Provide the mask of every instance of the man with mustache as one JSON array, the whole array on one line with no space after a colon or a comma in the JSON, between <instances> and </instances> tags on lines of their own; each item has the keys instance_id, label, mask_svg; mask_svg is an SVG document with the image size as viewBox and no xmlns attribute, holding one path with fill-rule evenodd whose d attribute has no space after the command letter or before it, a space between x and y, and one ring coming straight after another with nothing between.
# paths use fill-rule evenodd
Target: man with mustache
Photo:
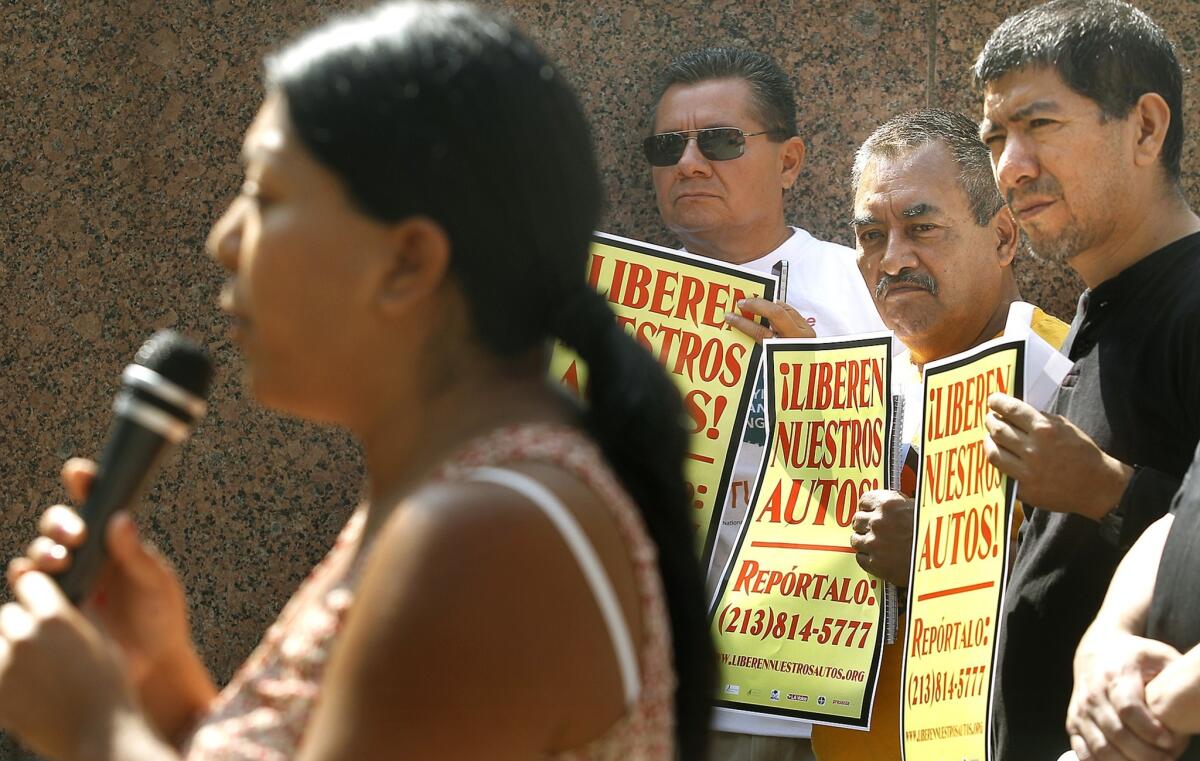
<instances>
[{"instance_id":1,"label":"man with mustache","mask_svg":"<svg viewBox=\"0 0 1200 761\"><path fill-rule=\"evenodd\" d=\"M794 87L773 59L759 52L732 48L706 48L684 54L667 65L657 83L651 133L642 145L651 170L658 207L664 223L690 252L767 273L782 260L789 265L789 290L778 303L751 298L742 308L770 320L770 329L732 313L727 322L754 338L830 336L881 331L884 326L857 271L851 249L819 239L785 221L784 203L803 166L806 145L797 134ZM754 734L717 733L712 756L727 761L797 761L808 757L808 724L763 715L728 726L719 717L716 726ZM749 411L750 419L719 528L711 566L714 577L722 570L747 507L766 430L756 422L764 416L763 392L758 388Z\"/></svg>"},{"instance_id":2,"label":"man with mustache","mask_svg":"<svg viewBox=\"0 0 1200 761\"><path fill-rule=\"evenodd\" d=\"M1002 394L991 398L989 458L1000 470L1016 478L1027 515L1004 607L993 726L999 760L1052 758L1071 747L1083 758L1164 759L1174 740L1146 706L1143 684L1164 665L1156 653L1134 649L1092 654L1106 662L1081 670L1093 675L1068 715L1076 645L1098 610L1115 567L1142 530L1165 514L1200 436L1200 219L1189 208L1179 185L1182 142L1182 69L1164 32L1146 14L1119 0L1055 0L1010 17L995 30L975 64L975 77L985 96L981 137L989 147L997 183L1037 255L1069 264L1086 284L1066 347L1073 366L1047 415Z\"/></svg>"},{"instance_id":3,"label":"man with mustache","mask_svg":"<svg viewBox=\"0 0 1200 761\"><path fill-rule=\"evenodd\" d=\"M978 138L976 124L966 116L939 109L927 109L896 116L881 126L859 148L853 170L855 193L853 219L860 273L873 292L880 315L907 349L905 360L897 364L896 378L906 398L903 430L908 453L919 442L922 394L922 368L926 363L965 351L1002 334L1012 304L1021 300L1012 265L1020 243L1017 227L993 181L988 152ZM862 495L850 539L862 568L902 588L907 586L912 546L916 467L906 464L900 491L878 490ZM886 647L869 732L816 727L813 733L814 749L820 761L866 760L900 758L899 701L903 640ZM1065 337L1068 326L1038 309L1023 305L1033 331L1056 348ZM909 456L905 463L916 463L920 458ZM897 635L903 638L903 621Z\"/></svg>"}]
</instances>

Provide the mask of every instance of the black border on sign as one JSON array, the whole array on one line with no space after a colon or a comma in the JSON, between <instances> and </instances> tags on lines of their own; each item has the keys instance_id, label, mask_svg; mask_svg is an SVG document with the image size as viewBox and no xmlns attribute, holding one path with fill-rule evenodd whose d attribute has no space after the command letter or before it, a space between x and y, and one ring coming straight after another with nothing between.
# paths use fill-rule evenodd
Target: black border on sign
<instances>
[{"instance_id":1,"label":"black border on sign","mask_svg":"<svg viewBox=\"0 0 1200 761\"><path fill-rule=\"evenodd\" d=\"M920 443L925 443L928 397L925 391L928 377L952 371L985 357L1012 350L1016 351L1013 386L1010 395L1020 399L1024 399L1024 384L1026 343L1024 339L1005 340L1001 337L984 349L965 353L958 358L925 371L922 378L921 433ZM984 761L991 761L993 756L991 722L993 707L995 681L994 677L999 653L998 642L1008 574L1001 573L996 609L993 619L993 626L986 693L987 697L984 724ZM908 587L909 592L906 606L905 633L906 653L908 637L916 595L912 593L916 563L923 485L922 468L919 464L917 474L917 493L915 497L913 542ZM1009 566L1011 524L1017 485L1017 480L1004 476L1008 481L1005 492L1006 507L1005 512L1003 551L1001 568L1007 570ZM900 739L901 761L907 761L905 735L906 700L904 690L907 682L908 658L902 657L900 709Z\"/></svg>"},{"instance_id":2,"label":"black border on sign","mask_svg":"<svg viewBox=\"0 0 1200 761\"><path fill-rule=\"evenodd\" d=\"M731 438L725 450L723 466L700 555L701 567L707 569L720 523L720 519L732 477L737 451L741 445L744 426L754 389L755 368L761 363L762 345L754 341L746 367L746 371L735 410ZM774 276L751 271L711 259L638 242L601 232L593 232L592 242L635 252L644 255L720 273L725 276L739 278L763 286L764 299L775 301L777 282Z\"/></svg>"},{"instance_id":3,"label":"black border on sign","mask_svg":"<svg viewBox=\"0 0 1200 761\"><path fill-rule=\"evenodd\" d=\"M723 593L728 583L752 521L775 442L777 417L774 403L775 392L772 368L776 354L799 351L832 350L878 346L888 346L885 364L885 388L888 392L885 402L884 431L890 431L892 424L891 388L894 357L891 348L893 340L889 334L865 338L847 339L781 339L768 342L761 368L764 378L768 437L765 443L752 495L734 547L723 571L708 613L708 624L710 632ZM864 700L857 717L844 717L806 710L748 704L726 700L719 693L714 706L748 714L766 714L804 720L824 725L864 729L869 727L882 656L886 607L882 585L880 589L878 618L874 625L877 634L864 692ZM885 440L882 470L885 484L892 469L892 446Z\"/></svg>"}]
</instances>

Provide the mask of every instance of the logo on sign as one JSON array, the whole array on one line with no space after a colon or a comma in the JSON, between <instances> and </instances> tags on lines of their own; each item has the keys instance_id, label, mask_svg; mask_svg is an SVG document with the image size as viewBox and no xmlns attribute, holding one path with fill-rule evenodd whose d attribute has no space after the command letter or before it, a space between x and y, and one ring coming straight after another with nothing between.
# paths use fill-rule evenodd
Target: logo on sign
<instances>
[{"instance_id":1,"label":"logo on sign","mask_svg":"<svg viewBox=\"0 0 1200 761\"><path fill-rule=\"evenodd\" d=\"M726 684L724 689L725 693L732 695L740 695L740 685L732 684Z\"/></svg>"}]
</instances>

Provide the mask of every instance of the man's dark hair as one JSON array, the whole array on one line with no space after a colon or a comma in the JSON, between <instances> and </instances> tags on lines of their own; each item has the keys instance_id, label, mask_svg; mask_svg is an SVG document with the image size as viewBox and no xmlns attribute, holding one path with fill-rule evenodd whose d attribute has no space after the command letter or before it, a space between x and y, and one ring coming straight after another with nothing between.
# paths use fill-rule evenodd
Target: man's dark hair
<instances>
[{"instance_id":1,"label":"man's dark hair","mask_svg":"<svg viewBox=\"0 0 1200 761\"><path fill-rule=\"evenodd\" d=\"M773 58L760 52L730 47L708 47L686 53L673 60L661 73L654 92L653 102L655 109L668 88L676 84L688 85L720 79L742 79L750 86L756 115L773 140L780 140L797 135L795 98L791 82Z\"/></svg>"},{"instance_id":2,"label":"man's dark hair","mask_svg":"<svg viewBox=\"0 0 1200 761\"><path fill-rule=\"evenodd\" d=\"M958 180L967 197L975 222L981 226L987 225L1004 204L993 175L988 147L979 140L977 123L964 115L942 109L930 108L908 112L892 118L876 129L857 151L852 172L853 185L855 192L867 165L874 158L896 158L904 156L932 142L940 142L949 149L959 169Z\"/></svg>"},{"instance_id":3,"label":"man's dark hair","mask_svg":"<svg viewBox=\"0 0 1200 761\"><path fill-rule=\"evenodd\" d=\"M1145 13L1122 0L1054 0L1009 17L993 32L974 65L975 84L980 88L1018 69L1029 67L1053 67L1068 87L1099 105L1103 118L1125 118L1142 94L1158 93L1170 108L1170 121L1162 150L1162 163L1172 181L1178 181L1184 133L1182 105L1182 70L1172 45L1161 28Z\"/></svg>"}]
</instances>

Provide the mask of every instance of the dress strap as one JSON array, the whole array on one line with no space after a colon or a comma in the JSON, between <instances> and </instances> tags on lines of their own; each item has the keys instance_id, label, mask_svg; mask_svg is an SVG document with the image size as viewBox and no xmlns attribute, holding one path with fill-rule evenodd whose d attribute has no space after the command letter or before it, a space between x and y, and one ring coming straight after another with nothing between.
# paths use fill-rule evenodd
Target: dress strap
<instances>
[{"instance_id":1,"label":"dress strap","mask_svg":"<svg viewBox=\"0 0 1200 761\"><path fill-rule=\"evenodd\" d=\"M620 671L626 706L634 704L640 692L640 678L637 656L628 628L612 585L594 549L574 517L558 497L531 476L509 469L492 467L480 467L469 472L469 480L495 484L508 488L522 495L538 506L557 529L576 560L592 591L609 631Z\"/></svg>"}]
</instances>

